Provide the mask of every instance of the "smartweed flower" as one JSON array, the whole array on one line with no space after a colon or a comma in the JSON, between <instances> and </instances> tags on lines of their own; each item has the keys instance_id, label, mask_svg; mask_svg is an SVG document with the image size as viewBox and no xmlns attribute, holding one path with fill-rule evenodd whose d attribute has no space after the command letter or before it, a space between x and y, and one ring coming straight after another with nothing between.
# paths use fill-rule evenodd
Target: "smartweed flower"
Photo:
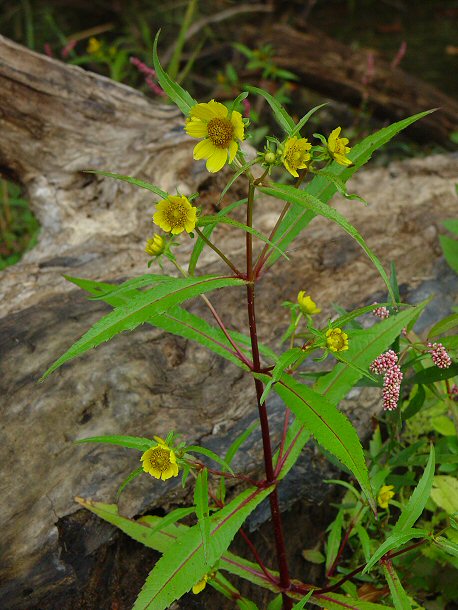
<instances>
[{"instance_id":1,"label":"smartweed flower","mask_svg":"<svg viewBox=\"0 0 458 610\"><path fill-rule=\"evenodd\" d=\"M372 311L373 315L381 319L387 319L390 315L390 313L388 309L384 306L380 306L376 308ZM373 303L374 306L378 303Z\"/></svg>"},{"instance_id":2,"label":"smartweed flower","mask_svg":"<svg viewBox=\"0 0 458 610\"><path fill-rule=\"evenodd\" d=\"M186 230L189 234L195 228L197 220L197 208L193 206L185 196L179 195L176 196L170 195L165 199L160 201L156 204L156 212L153 217L153 222L162 229L173 234L178 234Z\"/></svg>"},{"instance_id":3,"label":"smartweed flower","mask_svg":"<svg viewBox=\"0 0 458 610\"><path fill-rule=\"evenodd\" d=\"M379 506L384 509L387 509L390 501L394 497L395 493L391 490L395 489L393 485L388 485L390 486L383 485L380 490L377 498Z\"/></svg>"},{"instance_id":4,"label":"smartweed flower","mask_svg":"<svg viewBox=\"0 0 458 610\"><path fill-rule=\"evenodd\" d=\"M297 169L305 169L307 166L306 162L310 160L311 156L308 151L311 149L311 145L306 138L299 138L295 136L294 137L288 138L285 143L281 159L285 167L290 174L295 177L299 176Z\"/></svg>"},{"instance_id":5,"label":"smartweed flower","mask_svg":"<svg viewBox=\"0 0 458 610\"><path fill-rule=\"evenodd\" d=\"M155 441L156 439L157 445L146 450L141 457L142 467L145 472L158 479L166 480L172 477L178 476L179 469L174 451L169 447L163 439L157 436L153 436Z\"/></svg>"},{"instance_id":6,"label":"smartweed flower","mask_svg":"<svg viewBox=\"0 0 458 610\"><path fill-rule=\"evenodd\" d=\"M193 138L205 138L195 146L193 155L195 160L207 159L206 169L213 173L219 171L227 162L231 163L236 155L239 146L238 142L244 139L244 126L242 115L236 111L232 111L229 116L228 108L214 99L209 102L197 104L191 108L190 115L186 122L185 132Z\"/></svg>"},{"instance_id":7,"label":"smartweed flower","mask_svg":"<svg viewBox=\"0 0 458 610\"><path fill-rule=\"evenodd\" d=\"M166 242L163 237L158 234L154 234L152 238L148 239L146 243L145 252L152 257L157 257L164 253L166 246Z\"/></svg>"},{"instance_id":8,"label":"smartweed flower","mask_svg":"<svg viewBox=\"0 0 458 610\"><path fill-rule=\"evenodd\" d=\"M345 351L349 349L348 344L348 335L339 328L330 328L326 333L326 345L328 349L332 352Z\"/></svg>"},{"instance_id":9,"label":"smartweed flower","mask_svg":"<svg viewBox=\"0 0 458 610\"><path fill-rule=\"evenodd\" d=\"M371 372L380 375L384 373L391 368L396 365L398 361L398 356L393 350L389 350L382 354L375 359L369 367Z\"/></svg>"},{"instance_id":10,"label":"smartweed flower","mask_svg":"<svg viewBox=\"0 0 458 610\"><path fill-rule=\"evenodd\" d=\"M442 369L449 368L452 363L451 359L443 345L440 343L432 343L428 342L428 351L433 361L436 366Z\"/></svg>"},{"instance_id":11,"label":"smartweed flower","mask_svg":"<svg viewBox=\"0 0 458 610\"><path fill-rule=\"evenodd\" d=\"M348 138L340 138L339 135L341 131L341 127L338 127L332 131L327 141L327 148L330 155L337 163L344 166L348 166L353 165L352 161L345 156L350 152L351 148L346 146L349 142Z\"/></svg>"},{"instance_id":12,"label":"smartweed flower","mask_svg":"<svg viewBox=\"0 0 458 610\"><path fill-rule=\"evenodd\" d=\"M298 294L297 299L300 309L303 314L314 315L319 313L322 311L316 305L316 303L312 300L310 296L306 295L305 291L300 291Z\"/></svg>"},{"instance_id":13,"label":"smartweed flower","mask_svg":"<svg viewBox=\"0 0 458 610\"><path fill-rule=\"evenodd\" d=\"M394 365L386 371L383 383L383 406L384 410L392 411L396 409L398 405L401 384L403 377L400 367L398 365Z\"/></svg>"}]
</instances>

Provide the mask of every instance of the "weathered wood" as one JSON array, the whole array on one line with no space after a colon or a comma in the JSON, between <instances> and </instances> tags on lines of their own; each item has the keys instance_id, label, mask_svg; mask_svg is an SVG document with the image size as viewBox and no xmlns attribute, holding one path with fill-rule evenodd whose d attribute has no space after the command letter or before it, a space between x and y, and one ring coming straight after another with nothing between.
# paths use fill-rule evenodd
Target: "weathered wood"
<instances>
[{"instance_id":1,"label":"weathered wood","mask_svg":"<svg viewBox=\"0 0 458 610\"><path fill-rule=\"evenodd\" d=\"M382 119L388 119L392 122L425 110L437 108L437 112L411 126L412 134L422 141L439 143L446 148L455 150L456 146L450 141L450 134L458 129L458 101L418 78L407 73L399 67L392 68L386 60L378 56L374 59L373 74L368 68L369 50L360 49L356 50L328 36L322 32L310 28L303 32L282 24L277 24L270 29L256 30L257 45L271 43L275 52L275 62L279 67L290 70L300 78L301 84L330 97L357 106L367 99L369 110ZM247 40L253 40L254 32L253 27L248 27L245 32Z\"/></svg>"},{"instance_id":2,"label":"weathered wood","mask_svg":"<svg viewBox=\"0 0 458 610\"><path fill-rule=\"evenodd\" d=\"M215 176L210 179L202 164L192 162L192 142L183 134L181 118L174 109L149 102L141 94L107 79L41 56L0 38L0 96L1 120L0 157L3 171L20 179L43 226L38 245L18 264L0 275L0 395L2 399L1 486L0 509L2 517L0 606L20 610L45 607L49 610L63 610L63 600L70 599L70 607L102 607L100 599L111 600L110 579L101 579L93 565L96 548L107 548L112 531L94 519L68 517L78 509L72 498L76 495L112 502L117 487L138 464L138 455L124 449L99 446L74 446L74 439L101 434L165 435L171 428L182 432L185 441L203 443L215 450L223 448L256 417L251 379L234 366L192 344L147 326L118 338L59 370L43 384L36 383L43 370L108 309L98 301L87 301L60 274L114 281L147 271L143 243L150 233L154 199L148 191L80 171L86 168L109 170L138 176L171 191L196 192L205 182L207 203L216 199ZM440 220L453 214L457 159L445 156L409 162L361 174L350 187L375 205L366 209L354 202L339 202L340 209L356 224L385 263L396 259L400 281L410 290L424 288L426 276L435 282L432 290L441 294L441 313L447 312L457 292L450 274L437 275L437 227ZM363 256L336 227L321 219L291 248L291 267L281 261L260 283L257 297L259 331L263 340L276 346L289 317L281 302L306 287L322 307L324 325L335 301L348 308L381 299L382 282ZM160 486L145 476L136 480L122 498L121 511L129 516L159 506L166 508L183 502L188 494L172 481ZM283 503L287 506L300 496L321 502L328 490L321 482L328 466L310 447L301 465L283 489ZM245 309L240 306L240 290L218 291L213 301L229 327L246 331ZM364 434L368 417L380 407L379 393L355 391L343 405ZM244 245L243 234L221 226L214 234L218 244L240 261ZM280 206L267 198L257 206L258 227L267 233L275 222ZM241 455L236 467L253 473L260 462L259 434ZM212 273L222 268L210 251L202 257L202 272ZM281 425L280 404L269 401L276 443ZM192 241L183 235L176 255L184 262L192 247ZM88 581L96 588L107 587L107 593L83 594ZM191 310L205 317L203 304L192 302Z\"/></svg>"}]
</instances>

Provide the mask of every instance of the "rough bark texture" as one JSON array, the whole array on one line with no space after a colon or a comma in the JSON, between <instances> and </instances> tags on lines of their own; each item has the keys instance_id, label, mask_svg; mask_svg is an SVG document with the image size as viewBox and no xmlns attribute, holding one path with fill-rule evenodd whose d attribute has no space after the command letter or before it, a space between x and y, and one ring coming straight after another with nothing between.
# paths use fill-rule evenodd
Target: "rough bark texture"
<instances>
[{"instance_id":1,"label":"rough bark texture","mask_svg":"<svg viewBox=\"0 0 458 610\"><path fill-rule=\"evenodd\" d=\"M204 209L215 200L219 177L209 179L203 165L192 163L192 142L182 134L182 118L170 107L154 105L133 90L74 67L69 67L0 38L1 167L4 172L15 176L25 187L32 206L43 227L38 245L17 265L4 271L0 279L1 314L0 393L2 397L2 475L0 509L3 518L0 605L13 609L52 609L75 608L128 608L130 602L115 587L140 587L135 561L152 560L146 554L129 563L119 557L119 550L133 547L121 542L114 557L110 554L112 529L78 510L73 499L75 495L111 502L120 483L138 465L138 455L128 450L103 446L74 446L73 440L100 434L165 435L171 428L182 432L186 441L203 443L215 450L223 450L255 417L252 381L228 362L194 345L146 325L132 334L125 334L57 371L43 385L36 382L47 366L67 349L108 308L98 301L88 301L61 274L115 281L147 271L142 242L150 233L154 198L147 192L109 179L81 173L84 168L102 169L139 176L173 192L177 186L184 194L201 190ZM457 160L455 156L436 156L363 172L350 186L372 204L368 209L355 202L337 201L339 207L360 230L385 263L396 259L404 296L416 300L433 292L441 295L428 310L425 325L448 312L456 296L456 278L441 261L437 235L441 220L454 215ZM351 308L383 299L383 286L374 269L356 246L334 226L318 218L291 248L292 265L281 262L260 282L257 300L259 331L262 339L276 347L289 317L281 302L306 287L323 308L322 322L332 313L331 302ZM318 504L330 493L320 481L331 473L325 461L311 445L282 493L285 508L299 497ZM136 480L123 496L120 510L129 516L150 509L167 509L183 502L189 494L172 481L159 486L146 476ZM380 409L379 393L354 390L342 406L365 435L370 415ZM214 302L229 327L246 331L245 309L239 303L244 292L232 289L215 293ZM215 231L216 242L241 262L244 235L224 226ZM266 233L274 225L280 204L265 199L256 206L258 227ZM253 474L260 462L260 436L254 435L236 466ZM215 273L223 268L211 251L202 257L201 273ZM281 404L271 401L275 444L281 424ZM182 236L178 254L185 261L192 246L191 240ZM203 303L191 302L190 309L206 317ZM266 519L261 509L252 519L253 526Z\"/></svg>"},{"instance_id":2,"label":"rough bark texture","mask_svg":"<svg viewBox=\"0 0 458 610\"><path fill-rule=\"evenodd\" d=\"M331 98L357 106L367 102L370 109L375 115L383 119L388 119L392 122L427 109L439 109L434 114L413 125L411 133L422 141L436 142L449 149L455 150L456 146L450 141L450 134L458 129L458 101L418 78L407 73L399 67L392 68L388 62L377 56L374 61L373 73L368 68L369 50L355 50L321 32L310 28L303 32L285 25L278 24L269 29L264 29L259 40L259 33L248 26L246 37L247 41L256 38L259 45L267 43L272 45L275 51L275 63L280 67L290 70L298 76L302 84Z\"/></svg>"}]
</instances>

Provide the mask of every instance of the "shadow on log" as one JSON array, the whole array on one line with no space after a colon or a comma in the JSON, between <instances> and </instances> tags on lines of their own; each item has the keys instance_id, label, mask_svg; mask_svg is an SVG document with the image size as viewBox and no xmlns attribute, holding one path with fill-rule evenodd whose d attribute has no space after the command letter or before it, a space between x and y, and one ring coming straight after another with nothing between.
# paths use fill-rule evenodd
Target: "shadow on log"
<instances>
[{"instance_id":1,"label":"shadow on log","mask_svg":"<svg viewBox=\"0 0 458 610\"><path fill-rule=\"evenodd\" d=\"M0 277L1 316L0 321L0 395L2 399L2 461L0 507L2 517L0 606L14 610L63 610L62 599L72 599L72 608L88 607L90 598L102 610L101 599L111 600L113 582L103 570L114 573L130 565L132 572L123 575L124 587L137 588L136 564L109 556L112 529L76 510L75 495L112 503L119 484L137 467L138 456L123 448L73 445L76 439L100 434L165 435L172 429L182 432L185 441L222 451L255 417L252 380L231 364L191 343L148 326L118 338L57 371L42 385L37 378L108 308L98 301L88 301L61 274L114 281L147 271L143 243L151 233L152 194L106 178L82 173L87 168L108 170L145 179L173 192L193 193L205 184L207 202L215 201L219 176L209 179L203 164L192 163L192 142L182 133L183 120L172 107L156 105L128 87L39 55L0 37L0 100L1 116L0 163L3 172L21 182L42 225L39 243L20 263L3 271ZM350 187L374 205L364 208L354 202L336 200L336 205L361 231L386 264L395 259L406 299L435 293L442 298L429 311L429 322L449 311L457 294L455 277L440 260L436 234L441 220L454 214L457 159L452 156L437 156L361 173ZM331 302L352 308L383 299L383 283L363 256L335 226L318 218L290 251L291 267L280 262L259 286L259 333L276 348L289 319L280 302L307 287L323 309L323 325L332 313ZM322 479L336 474L312 444L281 491L284 509L301 499L318 505L330 496ZM169 510L189 499L190 493L172 481L160 486L147 477L138 477L122 496L120 510L129 517L150 510ZM356 390L341 405L364 435L368 433L370 416L380 408L379 392ZM230 328L246 331L245 315L237 289L215 293L214 304ZM221 226L214 234L218 244L239 261L243 251L243 235ZM261 453L259 436L254 435L240 456L237 468L256 476ZM274 224L279 211L276 202L266 199L259 204L258 228L267 233ZM280 403L269 403L275 445L281 425ZM222 268L210 251L202 256L202 273L216 273ZM186 261L193 244L185 235L178 250L179 261ZM192 301L189 309L205 316L201 303ZM253 527L266 520L262 508L252 521Z\"/></svg>"}]
</instances>

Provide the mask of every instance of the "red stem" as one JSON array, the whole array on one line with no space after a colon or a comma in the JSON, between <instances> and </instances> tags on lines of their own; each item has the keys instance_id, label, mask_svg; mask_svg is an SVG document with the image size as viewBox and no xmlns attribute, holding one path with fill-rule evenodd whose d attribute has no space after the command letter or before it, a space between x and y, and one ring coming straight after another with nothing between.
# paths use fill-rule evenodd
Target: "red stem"
<instances>
[{"instance_id":1,"label":"red stem","mask_svg":"<svg viewBox=\"0 0 458 610\"><path fill-rule=\"evenodd\" d=\"M290 580L279 504L276 486L269 496L271 512L280 577L280 585L283 590L282 594L283 602L283 610L291 610L293 602L286 593L290 586ZM252 256L252 234L247 232L246 239L247 283L247 303L249 324L253 361L253 372L259 372L261 368L259 349L256 329L255 306L255 280ZM263 384L259 379L254 380L256 390L258 410L260 420L263 446L265 470L268 485L275 482L268 416L265 402L261 405L261 397L263 393ZM251 227L253 219L254 185L250 182L247 207L247 226Z\"/></svg>"}]
</instances>

